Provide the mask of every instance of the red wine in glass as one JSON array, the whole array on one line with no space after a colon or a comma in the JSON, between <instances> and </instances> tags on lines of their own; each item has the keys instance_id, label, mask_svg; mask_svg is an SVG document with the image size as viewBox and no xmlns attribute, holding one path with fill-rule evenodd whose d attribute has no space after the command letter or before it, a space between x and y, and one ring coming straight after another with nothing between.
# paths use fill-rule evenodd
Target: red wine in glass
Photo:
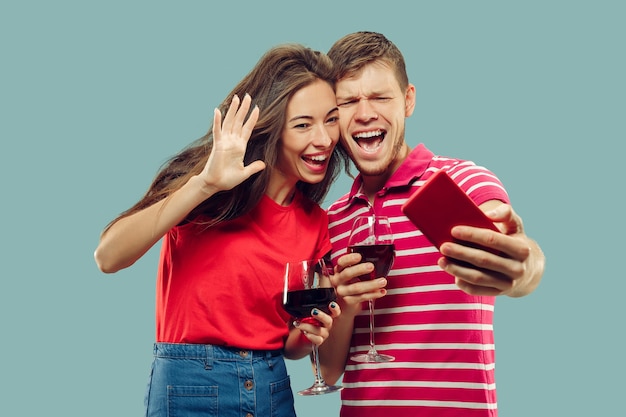
<instances>
[{"instance_id":1,"label":"red wine in glass","mask_svg":"<svg viewBox=\"0 0 626 417\"><path fill-rule=\"evenodd\" d=\"M287 262L285 269L285 276L283 292L283 307L294 319L311 324L321 326L320 322L312 316L312 310L317 309L330 314L329 304L336 299L335 291L331 284L330 277L331 271L323 259ZM297 392L301 395L320 395L339 391L343 387L336 385L327 385L321 375L318 351L318 346L312 342L312 355L314 366L315 381L313 385L306 389Z\"/></svg>"},{"instance_id":2,"label":"red wine in glass","mask_svg":"<svg viewBox=\"0 0 626 417\"><path fill-rule=\"evenodd\" d=\"M367 215L356 217L353 223L348 242L348 253L359 253L363 256L361 262L372 262L375 267L373 272L357 277L361 280L370 280L387 276L395 258L395 249L390 221L386 216ZM375 346L374 335L374 299L368 300L369 314L370 349L365 353L353 355L351 359L358 362L383 362L394 361L394 356L378 353Z\"/></svg>"},{"instance_id":3,"label":"red wine in glass","mask_svg":"<svg viewBox=\"0 0 626 417\"><path fill-rule=\"evenodd\" d=\"M361 281L370 280L380 277L387 277L388 273L392 266L395 256L395 244L375 244L373 245L356 245L348 246L348 253L358 253L362 255L362 259L361 262L372 262L376 268L369 274L362 275L358 277Z\"/></svg>"},{"instance_id":4,"label":"red wine in glass","mask_svg":"<svg viewBox=\"0 0 626 417\"><path fill-rule=\"evenodd\" d=\"M309 289L290 291L287 294L286 301L283 305L283 307L289 314L298 319L309 317L311 313L312 309L316 308L330 315L329 303L336 300L334 288L316 288L314 289Z\"/></svg>"}]
</instances>

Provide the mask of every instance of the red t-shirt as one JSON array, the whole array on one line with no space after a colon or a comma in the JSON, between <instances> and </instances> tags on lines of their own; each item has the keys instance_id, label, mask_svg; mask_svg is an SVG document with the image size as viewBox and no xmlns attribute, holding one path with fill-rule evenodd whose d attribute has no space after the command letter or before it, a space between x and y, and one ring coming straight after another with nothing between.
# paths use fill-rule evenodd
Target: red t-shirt
<instances>
[{"instance_id":1,"label":"red t-shirt","mask_svg":"<svg viewBox=\"0 0 626 417\"><path fill-rule=\"evenodd\" d=\"M156 338L157 342L211 344L249 349L270 350L282 348L288 332L287 322L290 316L282 309L282 293L285 262L321 257L331 249L328 232L328 222L326 214L319 206L307 200L297 192L290 206L280 206L264 194L259 204L247 215L209 228L195 223L174 227L164 237L161 251L156 294Z\"/></svg>"}]
</instances>

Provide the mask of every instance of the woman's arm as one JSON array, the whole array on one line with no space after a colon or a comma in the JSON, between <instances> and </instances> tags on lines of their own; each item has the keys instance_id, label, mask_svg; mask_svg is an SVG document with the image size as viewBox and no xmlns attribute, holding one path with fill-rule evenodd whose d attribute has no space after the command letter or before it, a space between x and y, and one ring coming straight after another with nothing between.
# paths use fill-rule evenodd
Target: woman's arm
<instances>
[{"instance_id":1,"label":"woman's arm","mask_svg":"<svg viewBox=\"0 0 626 417\"><path fill-rule=\"evenodd\" d=\"M254 161L245 167L243 162L247 144L260 111L256 106L245 120L251 104L251 97L247 94L241 103L238 97L234 97L223 121L219 110L215 108L213 124L213 146L204 169L199 175L191 177L187 183L164 199L153 205L131 215L120 219L103 233L94 255L97 265L103 272L112 273L131 265L142 256L168 231L183 220L187 214L199 204L219 191L232 189L254 174L264 169L266 165L261 161Z\"/></svg>"},{"instance_id":2,"label":"woman's arm","mask_svg":"<svg viewBox=\"0 0 626 417\"><path fill-rule=\"evenodd\" d=\"M190 211L213 194L203 186L204 181L197 176L193 176L185 185L165 199L127 217L121 218L102 234L94 255L97 264L100 270L106 273L113 273L132 265L140 258L173 227L181 222Z\"/></svg>"}]
</instances>

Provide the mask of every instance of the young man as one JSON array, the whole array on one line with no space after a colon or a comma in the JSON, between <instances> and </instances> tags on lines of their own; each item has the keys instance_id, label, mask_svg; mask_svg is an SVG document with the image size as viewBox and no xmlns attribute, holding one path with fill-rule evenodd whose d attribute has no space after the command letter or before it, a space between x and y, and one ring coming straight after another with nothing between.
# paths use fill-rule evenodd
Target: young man
<instances>
[{"instance_id":1,"label":"young man","mask_svg":"<svg viewBox=\"0 0 626 417\"><path fill-rule=\"evenodd\" d=\"M519 297L531 293L538 285L544 270L544 256L538 245L525 235L521 219L511 208L505 188L493 173L469 161L435 155L422 144L411 150L405 142L405 118L411 116L415 105L415 87L409 83L402 54L394 44L379 33L357 32L346 36L335 43L328 53L338 70L336 90L341 133L341 145L347 150L359 172L349 193L331 205L328 211L333 248L331 256L336 270L334 282L343 314L336 319L330 337L320 350L324 379L333 384L344 372L341 417L386 417L391 415L430 416L497 416L494 373L493 309L496 295ZM437 170L445 170L496 224L502 233L466 226L455 226L452 234L460 240L479 244L500 252L503 256L455 243L445 243L437 250L402 213L401 205ZM390 217L397 257L387 278L361 282L355 278L374 269L372 263L362 263L359 254L346 254L348 235L354 218L361 214L375 214ZM362 307L363 300L375 299L376 349L395 356L395 361L383 363L358 363L348 358L352 353L368 351L369 319Z\"/></svg>"}]
</instances>

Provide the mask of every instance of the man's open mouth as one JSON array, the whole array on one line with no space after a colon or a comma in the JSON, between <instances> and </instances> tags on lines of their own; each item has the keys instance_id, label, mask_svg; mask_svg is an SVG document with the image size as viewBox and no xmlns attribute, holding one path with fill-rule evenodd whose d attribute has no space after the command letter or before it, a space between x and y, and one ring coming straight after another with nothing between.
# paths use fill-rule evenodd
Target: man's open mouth
<instances>
[{"instance_id":1,"label":"man's open mouth","mask_svg":"<svg viewBox=\"0 0 626 417\"><path fill-rule=\"evenodd\" d=\"M380 130L375 131L365 132L361 132L354 135L353 134L353 138L360 148L368 152L372 152L378 149L382 143L386 135L386 131Z\"/></svg>"}]
</instances>

